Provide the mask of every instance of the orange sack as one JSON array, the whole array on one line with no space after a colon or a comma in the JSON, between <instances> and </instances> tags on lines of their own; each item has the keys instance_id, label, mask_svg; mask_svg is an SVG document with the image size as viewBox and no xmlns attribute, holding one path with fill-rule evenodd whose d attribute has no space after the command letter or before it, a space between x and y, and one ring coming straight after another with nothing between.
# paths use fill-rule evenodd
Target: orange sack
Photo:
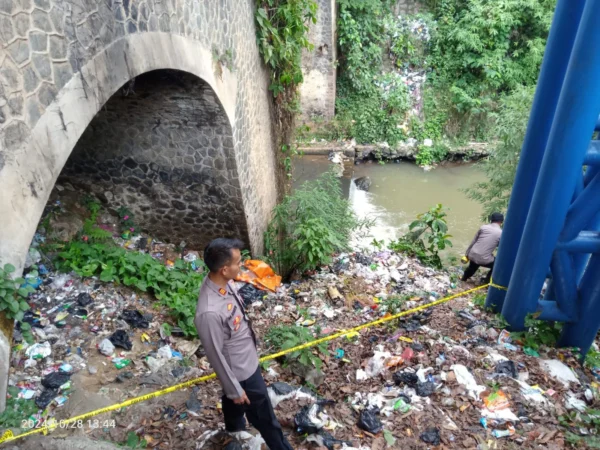
<instances>
[{"instance_id":1,"label":"orange sack","mask_svg":"<svg viewBox=\"0 0 600 450\"><path fill-rule=\"evenodd\" d=\"M262 261L258 260L248 260L244 263L244 267L248 270L241 271L236 280L252 284L255 287L262 290L268 290L274 292L281 284L281 276L277 275L269 265Z\"/></svg>"}]
</instances>

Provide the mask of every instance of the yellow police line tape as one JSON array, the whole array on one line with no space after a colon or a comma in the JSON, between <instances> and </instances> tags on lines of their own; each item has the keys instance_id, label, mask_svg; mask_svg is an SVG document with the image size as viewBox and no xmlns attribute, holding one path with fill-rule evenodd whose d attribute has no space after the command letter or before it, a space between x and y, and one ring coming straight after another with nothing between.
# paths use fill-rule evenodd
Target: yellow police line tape
<instances>
[{"instance_id":1,"label":"yellow police line tape","mask_svg":"<svg viewBox=\"0 0 600 450\"><path fill-rule=\"evenodd\" d=\"M113 411L174 392L216 378L216 373L208 375L177 384L170 387L124 401L124 402L95 410L84 414L60 421L53 419L48 420L45 425L15 436L11 430L7 430L0 438L0 444L17 440L32 435L41 433L45 434L57 428L69 428L68 425L84 421L94 416ZM491 286L502 289L507 288L489 283L484 285L454 294L421 306L360 325L351 329L342 331L286 350L260 358L261 362L275 359L293 352L311 347L345 336L351 335L363 329L368 328L442 304L454 299Z\"/></svg>"}]
</instances>

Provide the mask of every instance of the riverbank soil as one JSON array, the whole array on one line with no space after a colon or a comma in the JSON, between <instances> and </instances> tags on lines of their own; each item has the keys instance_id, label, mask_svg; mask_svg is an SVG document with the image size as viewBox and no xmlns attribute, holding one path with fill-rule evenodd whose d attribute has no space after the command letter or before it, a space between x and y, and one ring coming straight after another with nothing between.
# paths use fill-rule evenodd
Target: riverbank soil
<instances>
[{"instance_id":1,"label":"riverbank soil","mask_svg":"<svg viewBox=\"0 0 600 450\"><path fill-rule=\"evenodd\" d=\"M325 345L264 364L263 373L285 434L295 449L354 448L369 449L482 448L564 448L576 441L580 447L595 442L595 414L587 408L595 406L598 396L595 372L578 364L573 351L542 346L506 333L501 319L481 309L482 295L471 293L448 302L329 342ZM198 339L182 338L171 318L170 311L148 294L95 278L54 272L51 259L37 246L40 284L28 300L33 310L26 320L33 324L35 344L27 345L15 331L10 384L13 398L34 398L38 405L10 427L16 435L48 418L64 419L211 373L210 368ZM339 255L332 265L271 293L250 291L247 310L260 341L261 355L409 310L476 286L455 281L460 277L460 267L441 272L422 266L418 261L387 251ZM9 449L69 448L109 449L119 445L131 448L185 449L265 448L255 430L233 436L224 433L218 384L215 380L57 429L50 433L4 444ZM164 244L160 252L147 251L168 266L182 254L180 249ZM302 333L283 334L284 341L273 338L273 326L288 333L301 327ZM135 250L129 241L115 236L114 243ZM67 211L63 211L54 222L65 222Z\"/></svg>"}]
</instances>

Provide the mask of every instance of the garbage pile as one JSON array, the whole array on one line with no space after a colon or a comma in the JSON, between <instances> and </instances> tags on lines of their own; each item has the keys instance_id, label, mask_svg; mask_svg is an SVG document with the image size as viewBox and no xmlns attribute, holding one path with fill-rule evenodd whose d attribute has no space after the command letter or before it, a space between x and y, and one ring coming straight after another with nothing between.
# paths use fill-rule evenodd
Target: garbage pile
<instances>
[{"instance_id":1,"label":"garbage pile","mask_svg":"<svg viewBox=\"0 0 600 450\"><path fill-rule=\"evenodd\" d=\"M470 298L465 297L328 342L326 352L315 348L309 353L322 362L320 368L299 358L280 358L263 368L271 399L285 432L294 448L347 448L351 449L428 448L442 445L448 448L502 448L517 445L523 448L563 448L576 437L593 436L597 432L593 421L576 423L598 400L597 370L579 366L571 349L530 348L503 328L499 319L475 306ZM37 265L37 274L26 279L36 290L28 299L32 308L23 319L32 326L36 343L26 344L17 329L11 359L10 384L19 398L32 399L40 410L25 420L63 419L95 408L90 402L73 411L70 398L77 394L105 397L109 404L212 372L198 340L186 340L170 321L169 312L150 296L100 280L55 272L37 246L44 236L37 234L28 259L28 266ZM236 283L260 340L260 351L264 356L281 349L266 339L272 326L298 327L315 339L428 303L472 287L458 282L459 271L438 272L391 250L337 255L332 264L300 280L277 286L280 280L257 261L248 264L258 271ZM218 384L214 381L161 397L161 403L142 402L115 416L115 427L90 430L91 437L123 443L132 429L153 448L259 448L262 443L255 430L234 436L224 433ZM178 259L168 246L159 252L150 239L146 250L169 265ZM118 241L135 252L143 237ZM185 255L202 266L197 251ZM263 289L268 284L275 292Z\"/></svg>"}]
</instances>

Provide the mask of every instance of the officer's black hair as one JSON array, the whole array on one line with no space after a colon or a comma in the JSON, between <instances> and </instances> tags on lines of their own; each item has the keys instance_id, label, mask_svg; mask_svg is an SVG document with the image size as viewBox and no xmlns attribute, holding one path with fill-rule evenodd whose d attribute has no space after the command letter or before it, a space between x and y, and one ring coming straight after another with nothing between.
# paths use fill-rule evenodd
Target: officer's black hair
<instances>
[{"instance_id":1,"label":"officer's black hair","mask_svg":"<svg viewBox=\"0 0 600 450\"><path fill-rule=\"evenodd\" d=\"M204 262L212 273L215 273L232 261L232 249L242 250L244 247L244 243L238 239L218 238L211 241L206 247L204 251Z\"/></svg>"},{"instance_id":2,"label":"officer's black hair","mask_svg":"<svg viewBox=\"0 0 600 450\"><path fill-rule=\"evenodd\" d=\"M495 212L490 215L490 222L495 223L500 223L504 221L504 215L498 212Z\"/></svg>"}]
</instances>

